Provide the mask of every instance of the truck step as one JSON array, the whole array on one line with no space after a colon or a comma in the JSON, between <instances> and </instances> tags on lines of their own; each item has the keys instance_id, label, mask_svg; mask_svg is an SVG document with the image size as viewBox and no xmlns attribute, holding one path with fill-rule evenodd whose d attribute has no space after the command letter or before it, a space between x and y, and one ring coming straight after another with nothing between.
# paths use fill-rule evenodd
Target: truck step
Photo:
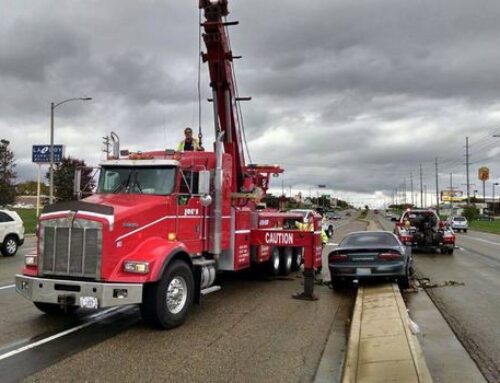
<instances>
[{"instance_id":1,"label":"truck step","mask_svg":"<svg viewBox=\"0 0 500 383\"><path fill-rule=\"evenodd\" d=\"M207 295L211 293L216 292L220 290L221 290L221 286L215 285L214 285L200 291L203 296Z\"/></svg>"}]
</instances>

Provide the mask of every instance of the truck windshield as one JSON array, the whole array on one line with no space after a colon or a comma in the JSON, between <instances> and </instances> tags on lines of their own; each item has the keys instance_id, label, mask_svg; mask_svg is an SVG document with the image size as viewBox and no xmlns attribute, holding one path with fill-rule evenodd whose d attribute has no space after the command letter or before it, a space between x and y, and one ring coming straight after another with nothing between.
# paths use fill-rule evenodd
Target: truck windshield
<instances>
[{"instance_id":1,"label":"truck windshield","mask_svg":"<svg viewBox=\"0 0 500 383\"><path fill-rule=\"evenodd\" d=\"M108 166L101 169L98 185L97 193L121 193L140 194L167 195L172 193L174 189L175 181L176 168L171 166L165 166L161 167L155 166L148 167L148 166L135 167L125 166Z\"/></svg>"}]
</instances>

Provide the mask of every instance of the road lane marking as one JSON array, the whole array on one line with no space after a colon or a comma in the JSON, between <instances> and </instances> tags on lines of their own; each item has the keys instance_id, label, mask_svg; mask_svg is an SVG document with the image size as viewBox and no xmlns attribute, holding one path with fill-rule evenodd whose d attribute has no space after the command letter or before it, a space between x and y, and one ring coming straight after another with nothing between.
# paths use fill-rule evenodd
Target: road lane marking
<instances>
[{"instance_id":1,"label":"road lane marking","mask_svg":"<svg viewBox=\"0 0 500 383\"><path fill-rule=\"evenodd\" d=\"M0 286L0 290L8 289L16 287L15 286L15 284L11 284L11 285Z\"/></svg>"},{"instance_id":2,"label":"road lane marking","mask_svg":"<svg viewBox=\"0 0 500 383\"><path fill-rule=\"evenodd\" d=\"M500 244L499 242L495 242L479 238L476 238L471 236L467 236L468 239L471 239L482 242L495 245L500 246Z\"/></svg>"},{"instance_id":3,"label":"road lane marking","mask_svg":"<svg viewBox=\"0 0 500 383\"><path fill-rule=\"evenodd\" d=\"M90 320L89 321L77 326L53 335L22 347L13 350L0 355L0 361L29 350L50 342L57 339L78 331L94 324L104 317L108 316L112 314L130 309L130 306L125 306L123 307L113 307L106 309L103 311L89 316Z\"/></svg>"}]
</instances>

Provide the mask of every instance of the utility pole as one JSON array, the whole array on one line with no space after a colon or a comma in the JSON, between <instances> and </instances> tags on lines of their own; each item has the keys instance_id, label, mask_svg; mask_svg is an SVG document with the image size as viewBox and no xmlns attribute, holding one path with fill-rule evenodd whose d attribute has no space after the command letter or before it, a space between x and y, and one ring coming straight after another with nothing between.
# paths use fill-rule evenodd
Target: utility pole
<instances>
[{"instance_id":1,"label":"utility pole","mask_svg":"<svg viewBox=\"0 0 500 383\"><path fill-rule=\"evenodd\" d=\"M438 159L436 156L435 161L435 170L436 188L436 211L439 216L439 188L438 169Z\"/></svg>"},{"instance_id":2,"label":"utility pole","mask_svg":"<svg viewBox=\"0 0 500 383\"><path fill-rule=\"evenodd\" d=\"M410 174L410 184L411 202L412 206L415 206L414 195L413 177L413 175L411 171Z\"/></svg>"},{"instance_id":3,"label":"utility pole","mask_svg":"<svg viewBox=\"0 0 500 383\"><path fill-rule=\"evenodd\" d=\"M424 207L427 207L427 185L424 185Z\"/></svg>"},{"instance_id":4,"label":"utility pole","mask_svg":"<svg viewBox=\"0 0 500 383\"><path fill-rule=\"evenodd\" d=\"M450 200L451 210L452 214L450 215L453 215L453 174L454 173L450 172Z\"/></svg>"},{"instance_id":5,"label":"utility pole","mask_svg":"<svg viewBox=\"0 0 500 383\"><path fill-rule=\"evenodd\" d=\"M422 168L422 164L420 164L420 202L422 209L423 207L423 179Z\"/></svg>"},{"instance_id":6,"label":"utility pole","mask_svg":"<svg viewBox=\"0 0 500 383\"><path fill-rule=\"evenodd\" d=\"M469 139L470 138L466 137L466 173L467 193L467 206L471 205L470 204L470 188L469 169L469 164L470 166L469 159Z\"/></svg>"},{"instance_id":7,"label":"utility pole","mask_svg":"<svg viewBox=\"0 0 500 383\"><path fill-rule=\"evenodd\" d=\"M405 177L403 185L404 201L405 206L407 203L407 193L406 178Z\"/></svg>"}]
</instances>

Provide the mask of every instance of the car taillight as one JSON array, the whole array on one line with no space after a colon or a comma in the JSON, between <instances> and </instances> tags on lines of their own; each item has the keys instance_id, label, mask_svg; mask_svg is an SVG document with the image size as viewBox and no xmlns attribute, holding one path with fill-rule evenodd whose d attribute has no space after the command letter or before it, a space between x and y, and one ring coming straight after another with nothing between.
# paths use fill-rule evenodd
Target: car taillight
<instances>
[{"instance_id":1,"label":"car taillight","mask_svg":"<svg viewBox=\"0 0 500 383\"><path fill-rule=\"evenodd\" d=\"M378 256L379 259L386 260L394 260L399 259L401 258L401 254L397 253L387 252L383 253L380 253Z\"/></svg>"},{"instance_id":2,"label":"car taillight","mask_svg":"<svg viewBox=\"0 0 500 383\"><path fill-rule=\"evenodd\" d=\"M329 257L329 261L335 262L338 261L344 261L348 258L346 254L331 254Z\"/></svg>"}]
</instances>

